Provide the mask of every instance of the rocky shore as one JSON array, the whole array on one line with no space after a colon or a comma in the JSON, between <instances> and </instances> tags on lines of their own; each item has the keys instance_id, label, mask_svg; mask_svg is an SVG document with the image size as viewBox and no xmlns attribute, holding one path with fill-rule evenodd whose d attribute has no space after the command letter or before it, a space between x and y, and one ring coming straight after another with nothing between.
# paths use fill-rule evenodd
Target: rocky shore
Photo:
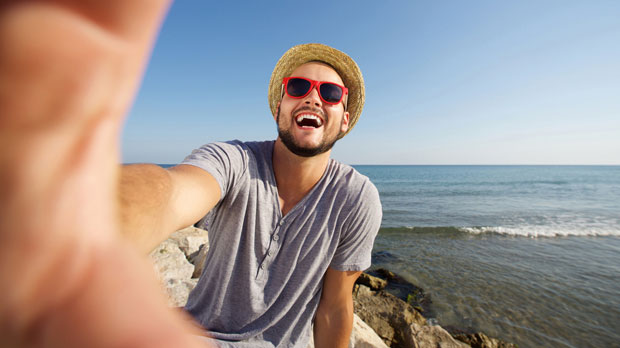
<instances>
[{"instance_id":1,"label":"rocky shore","mask_svg":"<svg viewBox=\"0 0 620 348\"><path fill-rule=\"evenodd\" d=\"M451 327L451 333L438 325L434 325L423 316L431 314L430 300L423 290L408 282L397 275L385 269L377 269L361 276L356 283L354 291L354 305L355 311L354 326L349 346L351 348L383 347L406 348L511 348L517 345L490 338L482 333L465 332ZM207 232L197 228L189 227L172 234L170 238L163 242L150 254L155 270L168 297L170 306L183 306L191 290L195 287L204 265L205 256L209 248Z\"/></svg>"}]
</instances>

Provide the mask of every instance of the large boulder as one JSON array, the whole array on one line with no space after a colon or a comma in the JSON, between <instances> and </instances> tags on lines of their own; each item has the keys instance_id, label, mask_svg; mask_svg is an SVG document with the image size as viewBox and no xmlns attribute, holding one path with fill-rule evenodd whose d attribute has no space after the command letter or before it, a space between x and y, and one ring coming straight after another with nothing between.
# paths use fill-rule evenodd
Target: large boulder
<instances>
[{"instance_id":1,"label":"large boulder","mask_svg":"<svg viewBox=\"0 0 620 348\"><path fill-rule=\"evenodd\" d=\"M196 254L203 245L208 244L208 237L207 232L208 231L191 226L177 231L170 235L168 239L174 241L184 253L188 260L195 254Z\"/></svg>"},{"instance_id":2,"label":"large boulder","mask_svg":"<svg viewBox=\"0 0 620 348\"><path fill-rule=\"evenodd\" d=\"M426 319L410 305L394 296L384 291L373 291L366 286L358 284L354 292L354 307L355 313L375 331L382 339L385 344L391 347L398 347L408 348L417 346L409 344L408 334L411 324L415 323L420 326L426 325Z\"/></svg>"},{"instance_id":3,"label":"large boulder","mask_svg":"<svg viewBox=\"0 0 620 348\"><path fill-rule=\"evenodd\" d=\"M154 265L155 271L159 278L163 288L166 293L171 306L182 306L186 304L190 291L196 286L197 280L195 275L195 267L193 263L203 264L208 247L207 231L193 227L189 227L175 232L150 253L150 257ZM198 251L203 250L202 254ZM199 259L202 255L203 259Z\"/></svg>"},{"instance_id":4,"label":"large boulder","mask_svg":"<svg viewBox=\"0 0 620 348\"><path fill-rule=\"evenodd\" d=\"M359 284L364 285L368 287L372 290L382 290L386 287L388 283L386 280L370 275L366 273L362 273L358 278L355 284Z\"/></svg>"},{"instance_id":5,"label":"large boulder","mask_svg":"<svg viewBox=\"0 0 620 348\"><path fill-rule=\"evenodd\" d=\"M194 267L188 260L177 244L172 240L168 239L160 244L156 249L151 252L150 257L154 265L154 268L167 295L171 306L183 306L192 287L190 283L187 283L191 278L194 271Z\"/></svg>"}]
</instances>

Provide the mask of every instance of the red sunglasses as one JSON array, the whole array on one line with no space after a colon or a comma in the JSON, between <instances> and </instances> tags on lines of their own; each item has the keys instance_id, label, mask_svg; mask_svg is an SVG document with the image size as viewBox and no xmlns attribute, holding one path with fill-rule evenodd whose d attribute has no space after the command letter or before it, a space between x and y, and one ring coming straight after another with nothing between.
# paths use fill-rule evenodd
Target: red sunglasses
<instances>
[{"instance_id":1,"label":"red sunglasses","mask_svg":"<svg viewBox=\"0 0 620 348\"><path fill-rule=\"evenodd\" d=\"M346 94L348 94L348 89L345 87L331 82L317 81L301 77L287 77L283 79L284 90L289 97L298 99L306 96L311 92L314 87L316 87L322 101L328 104L335 105L341 102Z\"/></svg>"}]
</instances>

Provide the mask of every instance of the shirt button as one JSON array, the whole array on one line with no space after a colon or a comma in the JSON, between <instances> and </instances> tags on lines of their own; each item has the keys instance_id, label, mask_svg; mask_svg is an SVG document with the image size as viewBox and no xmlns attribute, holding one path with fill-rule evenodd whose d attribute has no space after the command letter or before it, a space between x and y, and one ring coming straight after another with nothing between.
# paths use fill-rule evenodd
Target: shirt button
<instances>
[{"instance_id":1,"label":"shirt button","mask_svg":"<svg viewBox=\"0 0 620 348\"><path fill-rule=\"evenodd\" d=\"M278 241L279 237L277 234L274 234L273 236L273 240L276 241Z\"/></svg>"},{"instance_id":2,"label":"shirt button","mask_svg":"<svg viewBox=\"0 0 620 348\"><path fill-rule=\"evenodd\" d=\"M273 255L272 251L268 251L267 254L268 256L272 256Z\"/></svg>"},{"instance_id":3,"label":"shirt button","mask_svg":"<svg viewBox=\"0 0 620 348\"><path fill-rule=\"evenodd\" d=\"M262 264L259 266L262 271L264 268L264 264Z\"/></svg>"},{"instance_id":4,"label":"shirt button","mask_svg":"<svg viewBox=\"0 0 620 348\"><path fill-rule=\"evenodd\" d=\"M282 226L284 222L283 218L282 220L279 221L279 225Z\"/></svg>"}]
</instances>

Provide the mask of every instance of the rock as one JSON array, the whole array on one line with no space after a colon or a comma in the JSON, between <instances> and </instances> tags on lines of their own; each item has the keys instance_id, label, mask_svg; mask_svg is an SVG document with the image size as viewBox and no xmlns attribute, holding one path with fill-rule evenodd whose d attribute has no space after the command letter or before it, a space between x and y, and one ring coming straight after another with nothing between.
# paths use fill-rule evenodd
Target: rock
<instances>
[{"instance_id":1,"label":"rock","mask_svg":"<svg viewBox=\"0 0 620 348\"><path fill-rule=\"evenodd\" d=\"M395 275L394 273L390 271L383 268L379 268L374 271L376 274L389 282L400 279L400 277Z\"/></svg>"},{"instance_id":2,"label":"rock","mask_svg":"<svg viewBox=\"0 0 620 348\"><path fill-rule=\"evenodd\" d=\"M168 302L171 307L180 307L184 306L187 302L189 294L197 284L198 279L176 279L172 278L167 280L166 287L166 292L168 296Z\"/></svg>"},{"instance_id":3,"label":"rock","mask_svg":"<svg viewBox=\"0 0 620 348\"><path fill-rule=\"evenodd\" d=\"M383 290L408 303L425 316L434 316L431 306L432 302L430 296L426 294L422 288L416 286L402 277L388 270L382 268L378 268L368 272L369 275L385 280L387 283Z\"/></svg>"},{"instance_id":4,"label":"rock","mask_svg":"<svg viewBox=\"0 0 620 348\"><path fill-rule=\"evenodd\" d=\"M208 243L207 231L191 226L175 232L168 239L175 242L184 253L189 260L190 256L198 251L202 245Z\"/></svg>"},{"instance_id":5,"label":"rock","mask_svg":"<svg viewBox=\"0 0 620 348\"><path fill-rule=\"evenodd\" d=\"M174 241L170 240L166 240L159 245L156 249L151 252L150 257L154 264L156 273L162 278L190 279L195 267L188 261L185 255Z\"/></svg>"},{"instance_id":6,"label":"rock","mask_svg":"<svg viewBox=\"0 0 620 348\"><path fill-rule=\"evenodd\" d=\"M185 255L181 250L174 240L168 239L160 244L156 249L151 252L150 257L154 264L154 268L167 295L171 306L179 306L184 305L183 298L188 299L185 293L189 294L190 283L185 282L190 280L194 270L194 266L187 260Z\"/></svg>"},{"instance_id":7,"label":"rock","mask_svg":"<svg viewBox=\"0 0 620 348\"><path fill-rule=\"evenodd\" d=\"M470 346L462 342L456 340L444 329L439 326L423 325L419 325L413 322L405 333L406 346L420 348L469 348Z\"/></svg>"},{"instance_id":8,"label":"rock","mask_svg":"<svg viewBox=\"0 0 620 348\"><path fill-rule=\"evenodd\" d=\"M353 329L351 335L350 341L349 348L388 348L385 344L375 331L358 316L354 314L354 322Z\"/></svg>"},{"instance_id":9,"label":"rock","mask_svg":"<svg viewBox=\"0 0 620 348\"><path fill-rule=\"evenodd\" d=\"M355 313L375 331L382 339L385 344L391 347L416 347L409 344L406 339L412 323L422 326L426 324L426 319L410 305L383 290L374 292L364 285L357 285L354 294L354 307Z\"/></svg>"},{"instance_id":10,"label":"rock","mask_svg":"<svg viewBox=\"0 0 620 348\"><path fill-rule=\"evenodd\" d=\"M384 289L387 285L387 281L373 276L366 273L362 273L359 277L356 282L357 284L361 284L367 286L372 290L376 290L375 291Z\"/></svg>"},{"instance_id":11,"label":"rock","mask_svg":"<svg viewBox=\"0 0 620 348\"><path fill-rule=\"evenodd\" d=\"M349 348L388 348L378 335L363 321L356 315L354 315L353 327L349 343ZM311 335L311 339L307 348L314 348L313 338Z\"/></svg>"},{"instance_id":12,"label":"rock","mask_svg":"<svg viewBox=\"0 0 620 348\"><path fill-rule=\"evenodd\" d=\"M518 347L514 344L505 342L495 338L491 338L482 333L465 334L464 333L453 336L457 339L468 344L473 348L515 348Z\"/></svg>"},{"instance_id":13,"label":"rock","mask_svg":"<svg viewBox=\"0 0 620 348\"><path fill-rule=\"evenodd\" d=\"M191 278L199 278L204 268L207 254L209 249L209 244L205 243L200 247L199 251L190 255L189 261L195 266L194 271Z\"/></svg>"}]
</instances>

